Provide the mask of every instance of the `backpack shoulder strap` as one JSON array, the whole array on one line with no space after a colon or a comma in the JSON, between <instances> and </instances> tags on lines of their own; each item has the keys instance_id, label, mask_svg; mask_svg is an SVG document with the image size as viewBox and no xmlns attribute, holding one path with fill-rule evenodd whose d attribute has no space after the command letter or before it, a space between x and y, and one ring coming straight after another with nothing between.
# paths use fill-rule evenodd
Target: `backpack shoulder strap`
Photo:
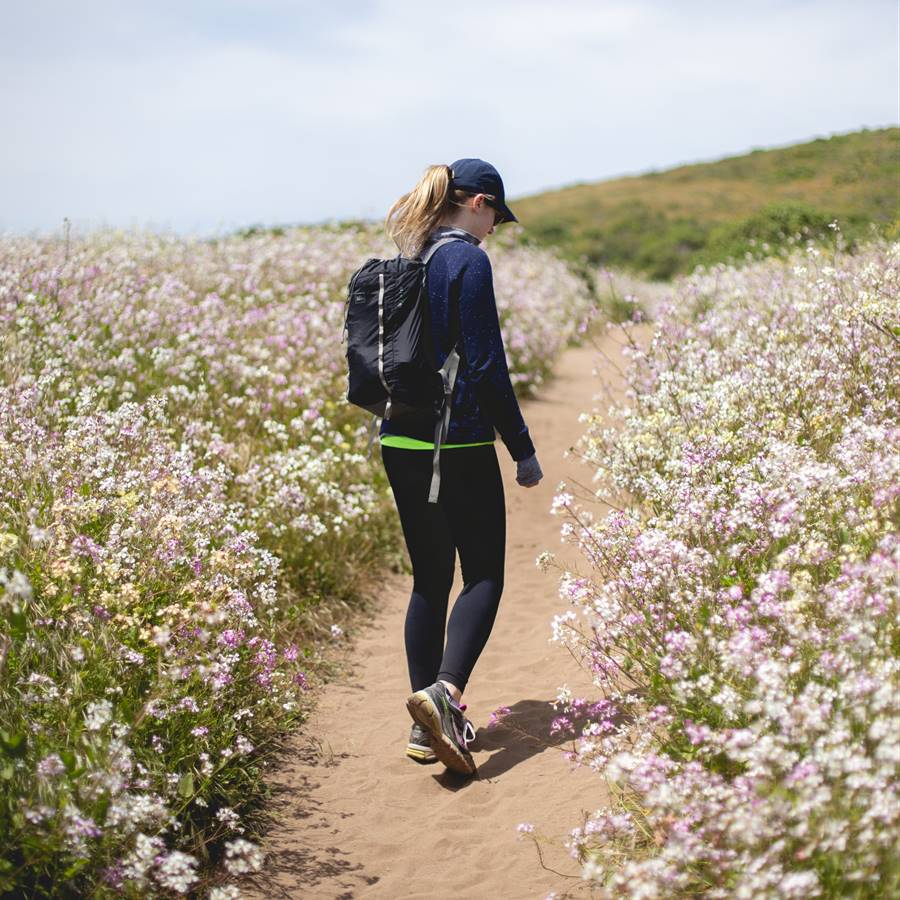
<instances>
[{"instance_id":1,"label":"backpack shoulder strap","mask_svg":"<svg viewBox=\"0 0 900 900\"><path fill-rule=\"evenodd\" d=\"M436 250L440 247L448 243L456 241L463 241L465 239L450 235L439 239L429 246L420 257L425 266L423 278L423 290L424 288L424 283L427 278L427 264ZM458 319L458 312L455 308L450 310L450 344L451 348L455 348L460 338L460 327Z\"/></svg>"},{"instance_id":2,"label":"backpack shoulder strap","mask_svg":"<svg viewBox=\"0 0 900 900\"><path fill-rule=\"evenodd\" d=\"M439 462L441 446L448 433L452 402L452 396L462 349L457 347L460 340L460 325L458 317L458 309L454 308L450 310L450 351L443 365L439 371L443 381L444 395L441 413L435 424L432 479L429 488L428 503L438 503L441 473ZM422 257L424 264L425 277L427 280L427 264L434 252L441 246L452 241L464 240L462 238L448 236L438 240L427 249Z\"/></svg>"},{"instance_id":3,"label":"backpack shoulder strap","mask_svg":"<svg viewBox=\"0 0 900 900\"><path fill-rule=\"evenodd\" d=\"M448 236L439 239L430 245L427 250L419 254L419 257L426 266L431 257L438 248L450 242L463 240L460 237Z\"/></svg>"}]
</instances>

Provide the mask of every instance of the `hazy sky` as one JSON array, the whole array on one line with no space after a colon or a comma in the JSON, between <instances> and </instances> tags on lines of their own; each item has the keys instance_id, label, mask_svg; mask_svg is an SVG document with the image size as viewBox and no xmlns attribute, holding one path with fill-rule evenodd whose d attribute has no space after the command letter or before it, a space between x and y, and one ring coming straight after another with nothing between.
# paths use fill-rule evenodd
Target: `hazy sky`
<instances>
[{"instance_id":1,"label":"hazy sky","mask_svg":"<svg viewBox=\"0 0 900 900\"><path fill-rule=\"evenodd\" d=\"M109 225L212 234L255 223L283 224L355 217L382 217L395 199L413 186L427 165L476 155L498 166L513 210L515 198L579 181L591 181L898 122L898 8L896 0L740 0L458 0L434 4L425 0L214 0L65 0L3 0L0 10L0 111L6 124L0 147L0 231L56 231L66 215L80 229Z\"/></svg>"}]
</instances>

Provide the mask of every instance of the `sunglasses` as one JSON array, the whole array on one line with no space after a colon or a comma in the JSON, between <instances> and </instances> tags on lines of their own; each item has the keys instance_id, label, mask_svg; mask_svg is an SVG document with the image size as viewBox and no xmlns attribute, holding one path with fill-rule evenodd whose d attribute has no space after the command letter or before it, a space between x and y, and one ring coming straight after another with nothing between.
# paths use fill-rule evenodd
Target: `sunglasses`
<instances>
[{"instance_id":1,"label":"sunglasses","mask_svg":"<svg viewBox=\"0 0 900 900\"><path fill-rule=\"evenodd\" d=\"M495 227L502 223L505 219L504 213L498 209L496 201L489 199L487 195L485 195L485 203L495 211L493 227Z\"/></svg>"}]
</instances>

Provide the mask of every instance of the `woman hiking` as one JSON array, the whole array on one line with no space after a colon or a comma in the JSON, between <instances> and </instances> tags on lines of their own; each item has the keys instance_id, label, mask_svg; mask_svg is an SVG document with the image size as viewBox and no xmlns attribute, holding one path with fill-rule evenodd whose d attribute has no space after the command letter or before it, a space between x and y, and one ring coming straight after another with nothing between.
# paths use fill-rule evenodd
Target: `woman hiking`
<instances>
[{"instance_id":1,"label":"woman hiking","mask_svg":"<svg viewBox=\"0 0 900 900\"><path fill-rule=\"evenodd\" d=\"M476 765L468 748L476 733L460 698L492 629L504 583L506 524L504 488L494 442L496 428L517 466L517 484L533 488L543 478L534 447L511 384L495 300L490 259L479 245L501 222L518 221L505 202L503 181L494 166L478 158L462 158L449 165L430 165L414 188L393 204L385 218L385 229L407 258L419 255L439 238L458 238L436 248L428 264L427 286L436 359L441 366L450 352L451 316L458 315L460 361L453 392L446 442L441 444L439 502L427 502L434 446L434 422L382 419L379 434L382 460L396 504L413 569L413 586L405 622L404 637L412 693L406 701L413 723L406 754L418 762L442 761L451 770L472 775ZM464 586L446 622L449 597L458 550Z\"/></svg>"}]
</instances>

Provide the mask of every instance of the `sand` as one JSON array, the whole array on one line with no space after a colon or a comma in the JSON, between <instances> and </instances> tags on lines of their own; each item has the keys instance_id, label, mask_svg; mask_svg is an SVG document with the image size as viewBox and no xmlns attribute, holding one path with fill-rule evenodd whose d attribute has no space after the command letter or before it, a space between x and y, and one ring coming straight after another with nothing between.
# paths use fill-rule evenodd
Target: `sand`
<instances>
[{"instance_id":1,"label":"sand","mask_svg":"<svg viewBox=\"0 0 900 900\"><path fill-rule=\"evenodd\" d=\"M552 380L522 406L545 477L536 487L524 488L515 483L515 464L498 436L497 448L504 480L507 510L506 582L494 628L462 699L479 735L472 753L479 770L473 779L450 772L439 762L421 765L404 756L411 723L404 701L410 692L403 642L403 625L412 582L410 575L391 575L384 593L382 611L358 635L350 651L350 673L325 686L312 716L293 740L289 760L268 777L278 823L265 838L266 863L262 872L239 883L245 897L349 898L543 898L553 890L558 896L587 897L592 893L563 844L568 832L607 800L603 778L572 766L562 754L575 746L572 737L550 737L548 727L557 714L551 705L561 684L568 683L577 697L598 694L565 648L549 642L552 617L567 608L558 596L559 570L539 571L534 560L545 549L585 573L586 565L576 548L560 542L561 517L551 515L551 501L561 480L590 486L592 470L567 452L584 430L578 414L596 408L605 414L612 397L621 398L621 331L606 334L600 327L591 343L563 352ZM541 840L542 863L534 842L518 835L517 824L532 823ZM512 710L504 724L486 729L490 713L503 705ZM458 564L450 605L462 588Z\"/></svg>"}]
</instances>

